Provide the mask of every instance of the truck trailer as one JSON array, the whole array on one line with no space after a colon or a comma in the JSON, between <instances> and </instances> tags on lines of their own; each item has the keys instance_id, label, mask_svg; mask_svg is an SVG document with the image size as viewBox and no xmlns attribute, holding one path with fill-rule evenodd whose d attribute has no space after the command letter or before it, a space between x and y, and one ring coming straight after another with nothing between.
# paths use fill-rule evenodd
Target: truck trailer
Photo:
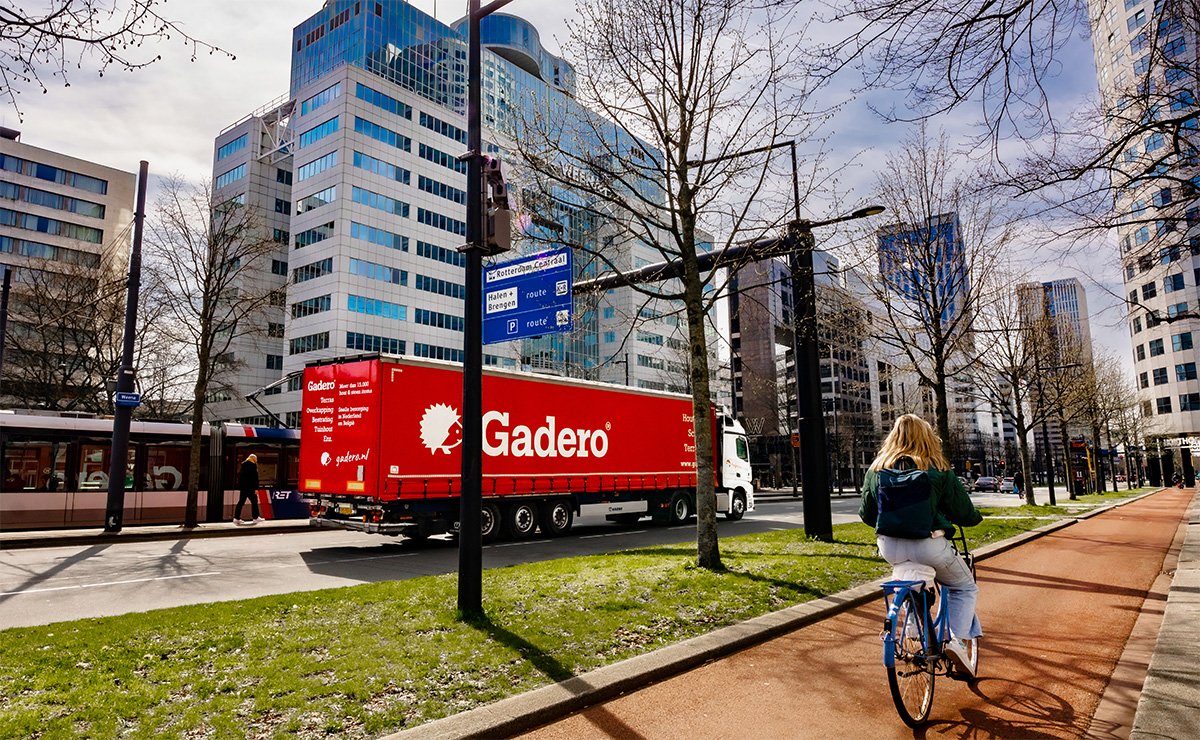
<instances>
[{"instance_id":1,"label":"truck trailer","mask_svg":"<svg viewBox=\"0 0 1200 740\"><path fill-rule=\"evenodd\" d=\"M631 523L647 515L660 523L682 523L696 512L696 453L691 396L556 377L487 368L482 379L482 535L485 542L501 536L521 540L540 530L548 537L569 533L576 515L602 514L612 521ZM313 525L416 538L458 531L460 514L462 366L456 363L382 355L316 363L305 368L299 480L302 493L311 503ZM733 521L754 508L754 496L746 435L737 421L713 414L708 421L713 431L717 510Z\"/></svg>"}]
</instances>

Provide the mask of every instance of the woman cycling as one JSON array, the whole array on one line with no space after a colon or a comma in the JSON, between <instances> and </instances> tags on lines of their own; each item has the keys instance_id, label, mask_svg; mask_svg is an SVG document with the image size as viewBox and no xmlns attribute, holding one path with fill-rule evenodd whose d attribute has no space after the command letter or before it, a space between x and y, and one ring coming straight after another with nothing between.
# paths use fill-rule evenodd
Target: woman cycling
<instances>
[{"instance_id":1,"label":"woman cycling","mask_svg":"<svg viewBox=\"0 0 1200 740\"><path fill-rule=\"evenodd\" d=\"M929 423L910 413L898 418L865 476L859 515L863 522L877 529L878 548L883 558L894 565L908 560L935 568L937 580L948 589L948 620L952 638L945 651L961 671L969 673L966 648L962 641L980 637L982 633L975 611L978 589L970 570L952 547L949 537L954 531L953 525L970 526L980 523L982 518L943 454L941 441ZM902 537L878 533L880 471L895 470L923 470L927 473L930 512L909 507L897 513L912 520L906 531L930 531L928 536L917 535Z\"/></svg>"}]
</instances>

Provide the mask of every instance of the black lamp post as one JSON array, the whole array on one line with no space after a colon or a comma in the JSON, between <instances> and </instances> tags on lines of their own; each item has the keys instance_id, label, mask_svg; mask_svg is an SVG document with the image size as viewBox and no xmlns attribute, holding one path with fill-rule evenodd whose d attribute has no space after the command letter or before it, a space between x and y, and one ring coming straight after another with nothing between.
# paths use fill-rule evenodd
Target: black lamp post
<instances>
[{"instance_id":1,"label":"black lamp post","mask_svg":"<svg viewBox=\"0 0 1200 740\"><path fill-rule=\"evenodd\" d=\"M508 4L512 0L496 0L481 8L479 0L468 0L468 70L467 153L461 158L467 160L467 242L460 250L466 254L464 312L464 341L461 493L459 539L458 610L464 615L482 614L482 535L481 531L482 475L482 257L489 252L484 229L484 191L481 110L481 58L480 23L482 18Z\"/></svg>"}]
</instances>

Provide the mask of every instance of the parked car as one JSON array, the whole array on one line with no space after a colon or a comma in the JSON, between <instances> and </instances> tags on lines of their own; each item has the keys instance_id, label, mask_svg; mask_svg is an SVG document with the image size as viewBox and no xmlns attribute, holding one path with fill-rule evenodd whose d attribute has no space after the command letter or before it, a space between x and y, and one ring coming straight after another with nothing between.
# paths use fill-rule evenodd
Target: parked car
<instances>
[{"instance_id":1,"label":"parked car","mask_svg":"<svg viewBox=\"0 0 1200 740\"><path fill-rule=\"evenodd\" d=\"M999 480L993 476L981 476L974 481L973 491L999 491Z\"/></svg>"},{"instance_id":2,"label":"parked car","mask_svg":"<svg viewBox=\"0 0 1200 740\"><path fill-rule=\"evenodd\" d=\"M1002 492L1009 493L1013 491L1014 487L1014 478L1007 476L1001 480L999 490Z\"/></svg>"}]
</instances>

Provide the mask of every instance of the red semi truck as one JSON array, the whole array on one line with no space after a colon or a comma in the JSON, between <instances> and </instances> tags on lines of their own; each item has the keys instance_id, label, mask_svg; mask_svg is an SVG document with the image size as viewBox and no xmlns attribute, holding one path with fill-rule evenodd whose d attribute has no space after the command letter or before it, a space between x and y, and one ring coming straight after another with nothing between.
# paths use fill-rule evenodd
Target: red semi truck
<instances>
[{"instance_id":1,"label":"red semi truck","mask_svg":"<svg viewBox=\"0 0 1200 740\"><path fill-rule=\"evenodd\" d=\"M691 398L687 396L562 378L486 369L483 376L483 499L481 517L483 539L530 537L539 527L547 537L567 534L577 514L602 514L615 521L631 522L648 515L663 523L683 522L695 512L696 467ZM305 369L299 479L302 493L310 500L315 525L418 538L457 531L460 505L462 367L454 363L385 356L312 365ZM712 416L718 511L735 520L755 506L745 432L736 421Z\"/></svg>"}]
</instances>

